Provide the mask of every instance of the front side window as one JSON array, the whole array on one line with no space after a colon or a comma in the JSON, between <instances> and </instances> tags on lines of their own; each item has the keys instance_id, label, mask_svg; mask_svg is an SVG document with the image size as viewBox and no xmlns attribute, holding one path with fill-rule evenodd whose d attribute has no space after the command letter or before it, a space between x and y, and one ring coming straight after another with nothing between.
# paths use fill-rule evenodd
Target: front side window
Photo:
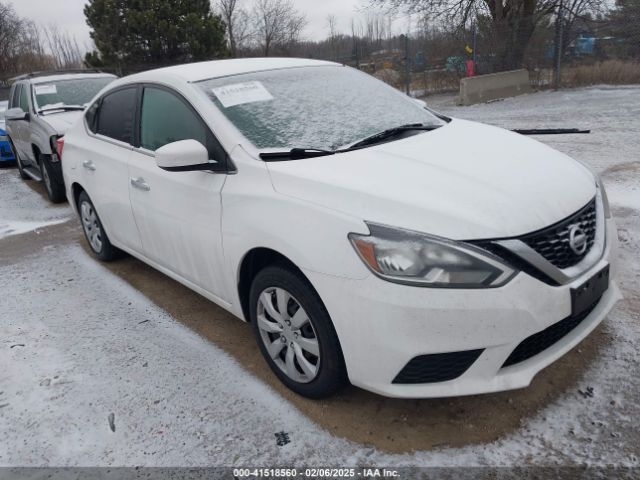
<instances>
[{"instance_id":1,"label":"front side window","mask_svg":"<svg viewBox=\"0 0 640 480\"><path fill-rule=\"evenodd\" d=\"M28 97L29 93L29 89L28 85L23 85L20 94L20 98L19 105L21 109L25 112L29 112L30 111L29 106L29 101Z\"/></svg>"},{"instance_id":2,"label":"front side window","mask_svg":"<svg viewBox=\"0 0 640 480\"><path fill-rule=\"evenodd\" d=\"M145 87L141 109L140 130L140 146L150 151L154 151L167 144L183 140L193 139L205 146L209 152L210 158L223 163L225 155L221 147L208 128L197 114L186 102L176 95L164 89L149 87Z\"/></svg>"},{"instance_id":3,"label":"front side window","mask_svg":"<svg viewBox=\"0 0 640 480\"><path fill-rule=\"evenodd\" d=\"M133 144L133 128L136 109L137 91L137 87L130 87L107 94L101 101L97 115L97 119L95 132L104 136L127 143Z\"/></svg>"},{"instance_id":4,"label":"front side window","mask_svg":"<svg viewBox=\"0 0 640 480\"><path fill-rule=\"evenodd\" d=\"M21 84L16 84L13 88L11 97L10 108L18 108L19 106L19 100L20 96Z\"/></svg>"},{"instance_id":5,"label":"front side window","mask_svg":"<svg viewBox=\"0 0 640 480\"><path fill-rule=\"evenodd\" d=\"M259 149L316 148L333 150L347 146L369 136L400 125L415 124L437 127L446 123L400 92L370 76L351 68L340 66L314 66L257 72L197 82L201 90L238 129L241 133Z\"/></svg>"},{"instance_id":6,"label":"front side window","mask_svg":"<svg viewBox=\"0 0 640 480\"><path fill-rule=\"evenodd\" d=\"M37 111L43 111L57 109L68 107L82 107L86 104L104 87L116 79L109 76L110 77L84 78L78 78L74 79L53 81L35 84L34 89Z\"/></svg>"}]
</instances>

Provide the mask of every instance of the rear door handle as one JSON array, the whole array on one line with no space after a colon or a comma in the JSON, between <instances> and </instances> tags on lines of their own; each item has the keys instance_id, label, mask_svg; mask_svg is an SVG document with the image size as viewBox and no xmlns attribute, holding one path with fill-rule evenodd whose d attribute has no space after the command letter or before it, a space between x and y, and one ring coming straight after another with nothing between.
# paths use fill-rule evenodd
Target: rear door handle
<instances>
[{"instance_id":1,"label":"rear door handle","mask_svg":"<svg viewBox=\"0 0 640 480\"><path fill-rule=\"evenodd\" d=\"M144 178L140 177L136 177L138 178L132 178L131 177L130 182L133 187L143 191L150 191L150 186L145 182Z\"/></svg>"},{"instance_id":2,"label":"rear door handle","mask_svg":"<svg viewBox=\"0 0 640 480\"><path fill-rule=\"evenodd\" d=\"M83 163L83 167L88 170L93 171L97 170L96 169L96 167L93 161L89 160L84 160Z\"/></svg>"}]
</instances>

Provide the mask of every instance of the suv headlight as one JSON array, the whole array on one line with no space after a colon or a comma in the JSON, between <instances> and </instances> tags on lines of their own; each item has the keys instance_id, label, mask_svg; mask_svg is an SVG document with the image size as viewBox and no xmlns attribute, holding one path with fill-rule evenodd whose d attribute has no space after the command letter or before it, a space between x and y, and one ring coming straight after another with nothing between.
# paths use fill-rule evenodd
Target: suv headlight
<instances>
[{"instance_id":1,"label":"suv headlight","mask_svg":"<svg viewBox=\"0 0 640 480\"><path fill-rule=\"evenodd\" d=\"M397 283L428 287L447 288L489 288L502 286L512 279L517 272L489 253L472 245L411 231L393 228L367 222L371 235L350 234L349 238L360 257L370 270L380 278Z\"/></svg>"}]
</instances>

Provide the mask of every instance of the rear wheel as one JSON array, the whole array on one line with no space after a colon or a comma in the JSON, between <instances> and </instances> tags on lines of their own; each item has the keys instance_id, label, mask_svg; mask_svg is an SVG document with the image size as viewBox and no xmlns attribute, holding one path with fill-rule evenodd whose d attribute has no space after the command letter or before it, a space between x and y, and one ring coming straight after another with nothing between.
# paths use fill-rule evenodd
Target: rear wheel
<instances>
[{"instance_id":1,"label":"rear wheel","mask_svg":"<svg viewBox=\"0 0 640 480\"><path fill-rule=\"evenodd\" d=\"M84 233L91 249L98 258L103 261L112 261L122 256L122 251L112 245L105 231L96 211L94 206L86 193L83 190L78 197L78 210Z\"/></svg>"},{"instance_id":2,"label":"rear wheel","mask_svg":"<svg viewBox=\"0 0 640 480\"><path fill-rule=\"evenodd\" d=\"M56 173L50 163L49 155L40 155L39 161L43 180L49 198L52 203L63 203L66 199L66 194L63 180L59 178L60 175Z\"/></svg>"},{"instance_id":3,"label":"rear wheel","mask_svg":"<svg viewBox=\"0 0 640 480\"><path fill-rule=\"evenodd\" d=\"M296 393L311 398L322 398L332 395L346 383L346 370L338 338L329 315L318 295L301 274L285 266L269 266L258 273L253 282L250 295L251 306L250 311L252 325L262 354L273 371L284 384Z\"/></svg>"}]
</instances>

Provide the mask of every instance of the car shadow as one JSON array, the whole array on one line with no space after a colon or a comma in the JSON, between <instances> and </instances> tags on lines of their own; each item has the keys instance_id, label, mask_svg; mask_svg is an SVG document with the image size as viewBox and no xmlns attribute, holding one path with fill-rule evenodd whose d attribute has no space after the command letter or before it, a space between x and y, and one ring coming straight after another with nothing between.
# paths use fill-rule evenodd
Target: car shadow
<instances>
[{"instance_id":1,"label":"car shadow","mask_svg":"<svg viewBox=\"0 0 640 480\"><path fill-rule=\"evenodd\" d=\"M585 371L611 339L600 327L577 347L551 366L539 373L528 388L509 392L453 398L412 400L387 398L350 386L331 399L311 400L298 396L284 387L270 370L259 352L251 327L206 299L131 256L105 266L183 324L225 351L254 376L262 380L299 409L304 414L323 428L335 435L358 443L395 453L428 450L441 447L457 447L494 441L516 430L542 408L557 400L565 393L578 394ZM84 239L79 239L86 251L90 255Z\"/></svg>"}]
</instances>

